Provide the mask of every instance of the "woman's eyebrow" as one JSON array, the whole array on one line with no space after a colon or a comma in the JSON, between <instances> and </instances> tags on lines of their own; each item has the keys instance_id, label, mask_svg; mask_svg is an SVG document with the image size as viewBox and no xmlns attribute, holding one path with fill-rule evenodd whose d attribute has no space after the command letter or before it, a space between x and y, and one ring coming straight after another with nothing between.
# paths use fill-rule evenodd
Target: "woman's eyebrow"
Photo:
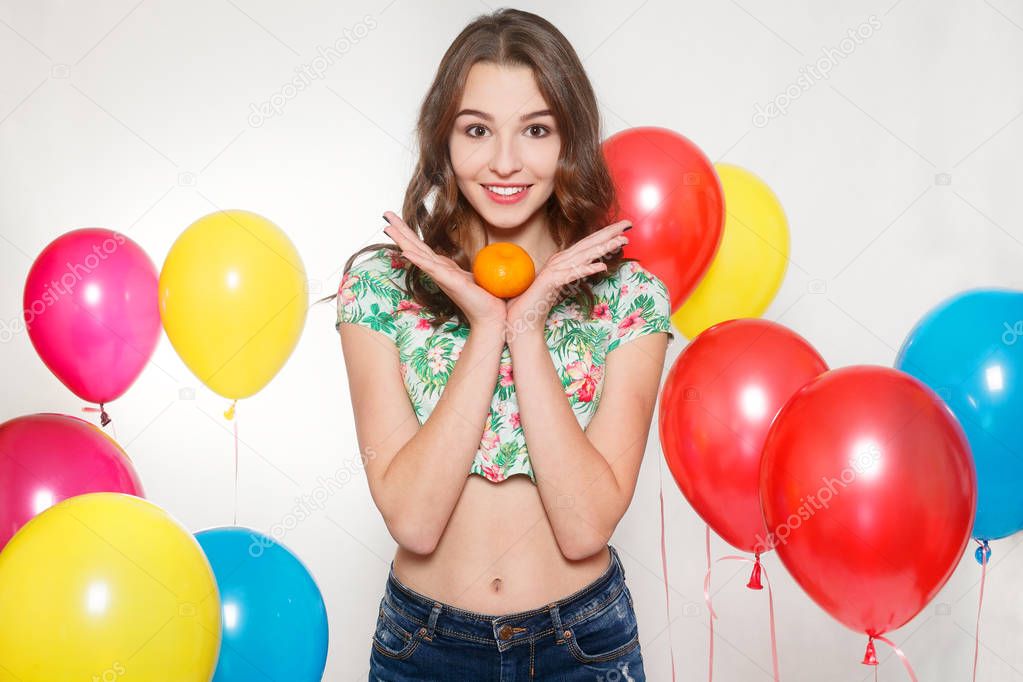
<instances>
[{"instance_id":1,"label":"woman's eyebrow","mask_svg":"<svg viewBox=\"0 0 1023 682\"><path fill-rule=\"evenodd\" d=\"M465 115L477 116L478 117L488 121L493 122L493 116L487 113L472 109L462 109L456 116L456 118ZM539 117L552 115L551 110L545 109L521 116L519 120L524 121Z\"/></svg>"}]
</instances>

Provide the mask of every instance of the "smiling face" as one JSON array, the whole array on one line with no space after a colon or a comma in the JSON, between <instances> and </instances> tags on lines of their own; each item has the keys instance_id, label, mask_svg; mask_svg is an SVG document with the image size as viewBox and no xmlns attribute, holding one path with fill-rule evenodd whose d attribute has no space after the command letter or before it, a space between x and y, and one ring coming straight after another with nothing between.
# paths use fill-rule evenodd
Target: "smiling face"
<instances>
[{"instance_id":1,"label":"smiling face","mask_svg":"<svg viewBox=\"0 0 1023 682\"><path fill-rule=\"evenodd\" d=\"M449 142L450 156L456 180L461 192L492 231L519 228L544 216L541 210L553 192L561 142L554 118L537 86L531 69L524 66L505 67L479 61L470 69Z\"/></svg>"}]
</instances>

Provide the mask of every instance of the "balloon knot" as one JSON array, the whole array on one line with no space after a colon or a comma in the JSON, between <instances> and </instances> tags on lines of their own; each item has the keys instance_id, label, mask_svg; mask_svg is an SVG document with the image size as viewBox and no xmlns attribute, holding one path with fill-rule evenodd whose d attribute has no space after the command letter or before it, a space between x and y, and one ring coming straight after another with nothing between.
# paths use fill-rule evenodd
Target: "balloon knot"
<instances>
[{"instance_id":1,"label":"balloon knot","mask_svg":"<svg viewBox=\"0 0 1023 682\"><path fill-rule=\"evenodd\" d=\"M755 556L755 560L751 575L747 586L749 589L756 590L762 590L763 586L761 580L761 565L759 552Z\"/></svg>"},{"instance_id":2,"label":"balloon knot","mask_svg":"<svg viewBox=\"0 0 1023 682\"><path fill-rule=\"evenodd\" d=\"M862 663L863 665L876 666L879 664L878 660L876 656L876 652L872 637L869 637L865 653Z\"/></svg>"},{"instance_id":3,"label":"balloon knot","mask_svg":"<svg viewBox=\"0 0 1023 682\"><path fill-rule=\"evenodd\" d=\"M983 566L990 561L991 551L987 540L982 540L984 541L977 540L979 546L978 547L975 552L975 558L978 564Z\"/></svg>"},{"instance_id":4,"label":"balloon knot","mask_svg":"<svg viewBox=\"0 0 1023 682\"><path fill-rule=\"evenodd\" d=\"M233 419L235 415L235 407L237 403L237 400L234 400L228 410L224 412L225 418L229 420Z\"/></svg>"},{"instance_id":5,"label":"balloon knot","mask_svg":"<svg viewBox=\"0 0 1023 682\"><path fill-rule=\"evenodd\" d=\"M104 408L104 403L100 403L100 417L101 425L105 427L109 422L110 424L111 419L107 413Z\"/></svg>"}]
</instances>

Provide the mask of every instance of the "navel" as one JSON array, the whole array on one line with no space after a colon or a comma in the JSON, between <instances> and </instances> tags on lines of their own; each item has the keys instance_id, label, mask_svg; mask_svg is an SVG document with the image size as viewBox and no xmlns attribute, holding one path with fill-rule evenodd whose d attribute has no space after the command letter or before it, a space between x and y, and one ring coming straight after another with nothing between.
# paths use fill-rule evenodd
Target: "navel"
<instances>
[{"instance_id":1,"label":"navel","mask_svg":"<svg viewBox=\"0 0 1023 682\"><path fill-rule=\"evenodd\" d=\"M495 592L499 592L502 586L502 582L501 578L494 578L491 583L492 588Z\"/></svg>"}]
</instances>

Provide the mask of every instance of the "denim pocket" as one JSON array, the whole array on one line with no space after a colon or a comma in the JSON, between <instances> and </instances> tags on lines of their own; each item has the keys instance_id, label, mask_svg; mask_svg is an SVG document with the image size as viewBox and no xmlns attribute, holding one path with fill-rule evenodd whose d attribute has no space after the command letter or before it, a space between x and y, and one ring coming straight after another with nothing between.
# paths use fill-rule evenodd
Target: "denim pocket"
<instances>
[{"instance_id":1,"label":"denim pocket","mask_svg":"<svg viewBox=\"0 0 1023 682\"><path fill-rule=\"evenodd\" d=\"M631 598L628 588L622 582L622 588L610 602L570 627L565 634L568 649L577 660L583 663L593 663L611 661L628 653L639 645L639 633Z\"/></svg>"},{"instance_id":2,"label":"denim pocket","mask_svg":"<svg viewBox=\"0 0 1023 682\"><path fill-rule=\"evenodd\" d=\"M386 656L397 659L407 658L413 654L422 640L423 629L419 628L391 606L384 597L380 603L377 622L373 638L373 646L377 651Z\"/></svg>"}]
</instances>

